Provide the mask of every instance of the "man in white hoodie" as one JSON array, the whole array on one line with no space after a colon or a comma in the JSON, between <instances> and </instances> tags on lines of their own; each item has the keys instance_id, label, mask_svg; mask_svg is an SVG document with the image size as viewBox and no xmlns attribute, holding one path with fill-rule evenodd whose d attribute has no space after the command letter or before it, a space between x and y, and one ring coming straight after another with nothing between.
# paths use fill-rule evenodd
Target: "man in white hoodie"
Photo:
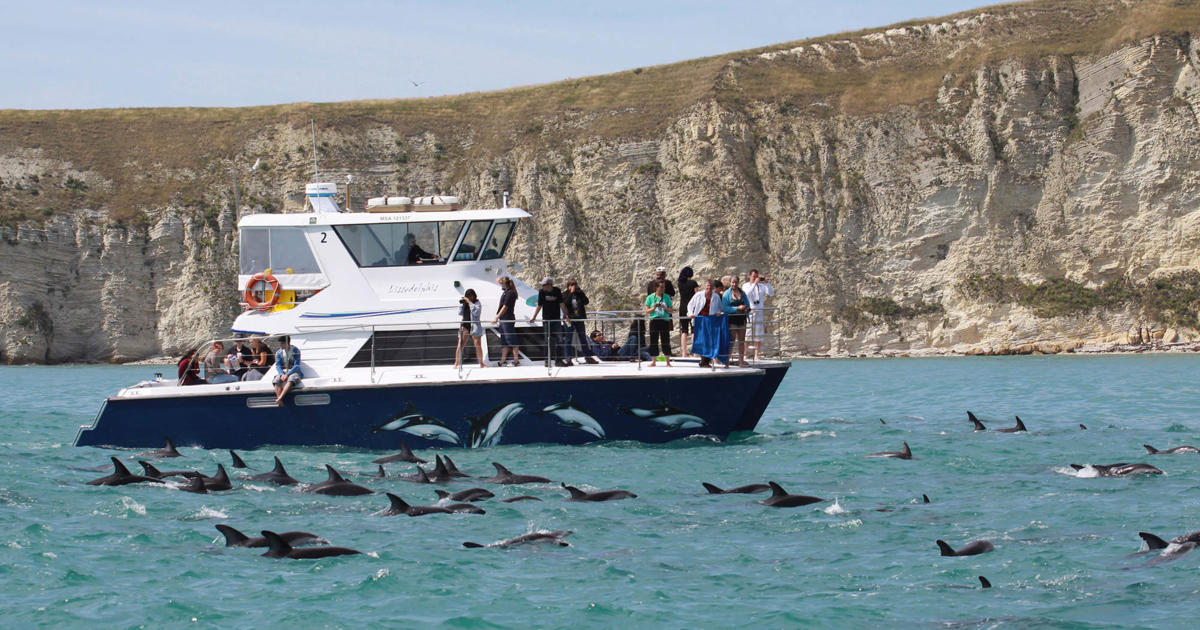
<instances>
[{"instance_id":1,"label":"man in white hoodie","mask_svg":"<svg viewBox=\"0 0 1200 630\"><path fill-rule=\"evenodd\" d=\"M749 273L749 280L742 285L742 290L749 302L750 310L748 325L747 346L753 349L755 362L759 359L759 353L764 340L766 315L763 309L765 305L765 298L775 295L773 287L768 283L765 277L760 276L757 269L752 269Z\"/></svg>"}]
</instances>

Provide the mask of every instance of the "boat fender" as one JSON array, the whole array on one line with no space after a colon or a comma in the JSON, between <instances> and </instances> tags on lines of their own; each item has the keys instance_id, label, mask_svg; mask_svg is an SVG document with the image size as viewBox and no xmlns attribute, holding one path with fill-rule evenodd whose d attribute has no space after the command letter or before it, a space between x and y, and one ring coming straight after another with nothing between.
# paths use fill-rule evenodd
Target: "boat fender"
<instances>
[{"instance_id":1,"label":"boat fender","mask_svg":"<svg viewBox=\"0 0 1200 630\"><path fill-rule=\"evenodd\" d=\"M243 300L250 309L262 311L266 311L272 309L280 301L280 290L281 286L277 278L272 274L269 271L256 273L249 282L243 294ZM253 288L260 282L265 282L269 285L270 289L269 293L270 297L264 301L260 302L256 297Z\"/></svg>"}]
</instances>

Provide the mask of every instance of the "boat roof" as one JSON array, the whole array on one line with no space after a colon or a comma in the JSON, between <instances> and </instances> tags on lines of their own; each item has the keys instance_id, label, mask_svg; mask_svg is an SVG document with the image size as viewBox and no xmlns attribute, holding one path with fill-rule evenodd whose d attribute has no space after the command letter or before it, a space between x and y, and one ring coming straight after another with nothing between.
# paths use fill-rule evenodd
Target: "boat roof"
<instances>
[{"instance_id":1,"label":"boat roof","mask_svg":"<svg viewBox=\"0 0 1200 630\"><path fill-rule=\"evenodd\" d=\"M510 219L520 219L530 217L529 213L519 208L507 208L424 212L362 213L328 212L317 213L255 214L242 217L238 223L239 227L255 227L333 225L412 222L459 221Z\"/></svg>"}]
</instances>

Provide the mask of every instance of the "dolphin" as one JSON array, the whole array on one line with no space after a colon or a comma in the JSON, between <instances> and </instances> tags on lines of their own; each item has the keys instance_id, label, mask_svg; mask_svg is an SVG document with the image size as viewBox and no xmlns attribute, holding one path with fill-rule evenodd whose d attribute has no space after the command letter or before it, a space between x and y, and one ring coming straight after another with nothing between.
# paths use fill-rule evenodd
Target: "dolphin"
<instances>
[{"instance_id":1,"label":"dolphin","mask_svg":"<svg viewBox=\"0 0 1200 630\"><path fill-rule=\"evenodd\" d=\"M385 479L387 476L385 471L383 465L378 465L378 469L376 473L360 473L361 477L362 476L379 479Z\"/></svg>"},{"instance_id":2,"label":"dolphin","mask_svg":"<svg viewBox=\"0 0 1200 630\"><path fill-rule=\"evenodd\" d=\"M397 477L398 480L414 483L430 484L433 483L424 469L418 464L416 473L412 475L402 475Z\"/></svg>"},{"instance_id":3,"label":"dolphin","mask_svg":"<svg viewBox=\"0 0 1200 630\"><path fill-rule=\"evenodd\" d=\"M422 413L409 401L405 410L381 425L372 429L372 433L382 431L399 431L429 440L446 442L450 444L457 445L461 443L459 436L438 419Z\"/></svg>"},{"instance_id":4,"label":"dolphin","mask_svg":"<svg viewBox=\"0 0 1200 630\"><path fill-rule=\"evenodd\" d=\"M223 465L219 463L217 474L211 477L201 475L201 479L205 487L209 491L224 491L232 489L232 485L229 479L226 471Z\"/></svg>"},{"instance_id":5,"label":"dolphin","mask_svg":"<svg viewBox=\"0 0 1200 630\"><path fill-rule=\"evenodd\" d=\"M198 478L204 476L197 471L189 470L180 470L162 471L150 463L144 460L137 460L144 471L145 476L161 480L167 477L178 476L188 478Z\"/></svg>"},{"instance_id":6,"label":"dolphin","mask_svg":"<svg viewBox=\"0 0 1200 630\"><path fill-rule=\"evenodd\" d=\"M981 584L981 589L987 589L992 587L991 583L986 577L981 575L978 578Z\"/></svg>"},{"instance_id":7,"label":"dolphin","mask_svg":"<svg viewBox=\"0 0 1200 630\"><path fill-rule=\"evenodd\" d=\"M451 482L455 479L450 473L442 457L439 454L436 458L436 464L434 470L426 475L431 483L442 484Z\"/></svg>"},{"instance_id":8,"label":"dolphin","mask_svg":"<svg viewBox=\"0 0 1200 630\"><path fill-rule=\"evenodd\" d=\"M261 533L266 540L269 548L262 556L272 558L313 559L335 556L361 554L361 552L349 548L328 546L324 547L312 547L295 549L277 533L263 529Z\"/></svg>"},{"instance_id":9,"label":"dolphin","mask_svg":"<svg viewBox=\"0 0 1200 630\"><path fill-rule=\"evenodd\" d=\"M200 477L190 477L187 483L179 487L179 489L188 492L200 494L206 494L209 492L205 485L204 480Z\"/></svg>"},{"instance_id":10,"label":"dolphin","mask_svg":"<svg viewBox=\"0 0 1200 630\"><path fill-rule=\"evenodd\" d=\"M151 451L144 452L137 455L138 457L155 458L159 459L164 458L179 457L183 456L176 450L176 448L169 437L165 437L165 445L163 448Z\"/></svg>"},{"instance_id":11,"label":"dolphin","mask_svg":"<svg viewBox=\"0 0 1200 630\"><path fill-rule=\"evenodd\" d=\"M874 511L881 512L893 512L895 508L889 507L884 507L882 508L878 508ZM932 503L927 495L928 494L922 494L922 503L927 504Z\"/></svg>"},{"instance_id":12,"label":"dolphin","mask_svg":"<svg viewBox=\"0 0 1200 630\"><path fill-rule=\"evenodd\" d=\"M503 499L502 502L507 503L512 503L522 501L543 501L538 497L530 495L520 495L514 497Z\"/></svg>"},{"instance_id":13,"label":"dolphin","mask_svg":"<svg viewBox=\"0 0 1200 630\"><path fill-rule=\"evenodd\" d=\"M555 530L551 531L544 530L536 532L528 533L512 538L487 544L468 542L463 543L464 548L505 548L520 544L535 543L550 543L560 546L571 546L563 539L574 532L567 530Z\"/></svg>"},{"instance_id":14,"label":"dolphin","mask_svg":"<svg viewBox=\"0 0 1200 630\"><path fill-rule=\"evenodd\" d=\"M112 474L86 482L87 485L108 486L117 486L138 483L161 483L161 480L146 476L133 474L115 457L111 457L114 469Z\"/></svg>"},{"instance_id":15,"label":"dolphin","mask_svg":"<svg viewBox=\"0 0 1200 630\"><path fill-rule=\"evenodd\" d=\"M706 426L706 420L665 403L661 403L659 407L649 408L642 408L634 407L619 410L624 413L652 421L663 426L665 431L693 429Z\"/></svg>"},{"instance_id":16,"label":"dolphin","mask_svg":"<svg viewBox=\"0 0 1200 630\"><path fill-rule=\"evenodd\" d=\"M591 493L580 490L579 488L561 483L560 485L570 493L568 501L593 502L599 502L631 498L637 498L637 495L631 492L623 490L612 490L595 492Z\"/></svg>"},{"instance_id":17,"label":"dolphin","mask_svg":"<svg viewBox=\"0 0 1200 630\"><path fill-rule=\"evenodd\" d=\"M986 426L969 410L967 412L968 416L968 420L973 424L974 431L978 432L987 430Z\"/></svg>"},{"instance_id":18,"label":"dolphin","mask_svg":"<svg viewBox=\"0 0 1200 630\"><path fill-rule=\"evenodd\" d=\"M268 546L267 540L263 537L248 537L238 530L230 526L222 524L218 524L214 527L225 536L225 547L248 547L255 548ZM284 541L293 546L312 545L322 545L329 544L329 541L314 534L300 531L289 531L278 534Z\"/></svg>"},{"instance_id":19,"label":"dolphin","mask_svg":"<svg viewBox=\"0 0 1200 630\"><path fill-rule=\"evenodd\" d=\"M470 478L471 476L460 471L448 455L443 455L442 458L449 473L452 477L459 478Z\"/></svg>"},{"instance_id":20,"label":"dolphin","mask_svg":"<svg viewBox=\"0 0 1200 630\"><path fill-rule=\"evenodd\" d=\"M229 452L231 456L232 460L232 467L239 469L247 469L251 468L244 461L234 450L230 449Z\"/></svg>"},{"instance_id":21,"label":"dolphin","mask_svg":"<svg viewBox=\"0 0 1200 630\"><path fill-rule=\"evenodd\" d=\"M868 454L866 457L883 458L893 458L909 460L913 459L909 445L905 441L903 444L903 449L899 451L887 451Z\"/></svg>"},{"instance_id":22,"label":"dolphin","mask_svg":"<svg viewBox=\"0 0 1200 630\"><path fill-rule=\"evenodd\" d=\"M1200 450L1193 446L1179 446L1163 450L1159 450L1148 444L1142 444L1150 455L1161 454L1197 453L1200 453Z\"/></svg>"},{"instance_id":23,"label":"dolphin","mask_svg":"<svg viewBox=\"0 0 1200 630\"><path fill-rule=\"evenodd\" d=\"M768 506L785 508L798 507L827 500L818 497L805 495L796 495L788 494L780 485L773 481L768 483L773 495L758 503Z\"/></svg>"},{"instance_id":24,"label":"dolphin","mask_svg":"<svg viewBox=\"0 0 1200 630\"><path fill-rule=\"evenodd\" d=\"M486 482L504 484L550 483L552 480L542 477L533 475L515 474L497 462L491 463L497 469L497 475L483 480Z\"/></svg>"},{"instance_id":25,"label":"dolphin","mask_svg":"<svg viewBox=\"0 0 1200 630\"><path fill-rule=\"evenodd\" d=\"M994 430L997 432L1002 433L1007 433L1026 432L1027 430L1022 420L1016 415L1016 423L1015 427Z\"/></svg>"},{"instance_id":26,"label":"dolphin","mask_svg":"<svg viewBox=\"0 0 1200 630\"><path fill-rule=\"evenodd\" d=\"M567 401L550 405L535 413L539 415L550 415L555 417L561 425L578 429L601 439L605 439L605 432L603 428L587 410L573 402L573 395Z\"/></svg>"},{"instance_id":27,"label":"dolphin","mask_svg":"<svg viewBox=\"0 0 1200 630\"><path fill-rule=\"evenodd\" d=\"M1121 462L1107 465L1091 465L1098 473L1102 477L1131 476L1146 474L1153 474L1160 475L1164 472L1151 465L1144 463L1133 463L1133 464ZM1076 470L1082 470L1085 466L1070 463L1070 467Z\"/></svg>"},{"instance_id":28,"label":"dolphin","mask_svg":"<svg viewBox=\"0 0 1200 630\"><path fill-rule=\"evenodd\" d=\"M340 473L331 466L327 464L328 477L325 481L314 484L304 489L303 492L337 496L353 496L374 493L369 489L345 480Z\"/></svg>"},{"instance_id":29,"label":"dolphin","mask_svg":"<svg viewBox=\"0 0 1200 630\"><path fill-rule=\"evenodd\" d=\"M480 416L472 416L464 419L470 424L469 437L469 444L472 447L493 446L499 443L504 429L510 420L524 410L524 404L515 402L498 406Z\"/></svg>"},{"instance_id":30,"label":"dolphin","mask_svg":"<svg viewBox=\"0 0 1200 630\"><path fill-rule=\"evenodd\" d=\"M990 541L984 540L977 540L971 542L957 550L952 549L945 541L938 539L936 543L940 550L942 556L965 556L976 555L992 551L994 550L994 546Z\"/></svg>"},{"instance_id":31,"label":"dolphin","mask_svg":"<svg viewBox=\"0 0 1200 630\"><path fill-rule=\"evenodd\" d=\"M453 493L441 490L434 490L440 499L448 499L455 502L475 502L494 497L494 493L482 488L473 488Z\"/></svg>"},{"instance_id":32,"label":"dolphin","mask_svg":"<svg viewBox=\"0 0 1200 630\"><path fill-rule=\"evenodd\" d=\"M1173 561L1195 549L1200 542L1200 531L1192 531L1176 537L1168 542L1155 535L1147 532L1139 532L1138 534L1147 545L1149 551L1159 551L1158 556L1142 565L1147 566Z\"/></svg>"},{"instance_id":33,"label":"dolphin","mask_svg":"<svg viewBox=\"0 0 1200 630\"><path fill-rule=\"evenodd\" d=\"M483 509L469 504L461 503L444 506L435 505L419 506L410 505L395 494L385 493L390 502L389 507L374 514L376 516L390 516L403 514L412 517L433 514L465 513L478 514L486 514Z\"/></svg>"},{"instance_id":34,"label":"dolphin","mask_svg":"<svg viewBox=\"0 0 1200 630\"><path fill-rule=\"evenodd\" d=\"M265 481L283 486L300 484L300 482L288 474L278 456L275 456L274 461L275 465L272 471L251 475L250 480L259 481Z\"/></svg>"},{"instance_id":35,"label":"dolphin","mask_svg":"<svg viewBox=\"0 0 1200 630\"><path fill-rule=\"evenodd\" d=\"M416 456L405 442L400 441L400 452L396 454L375 459L371 463L382 464L398 462L419 463L427 463L427 461Z\"/></svg>"},{"instance_id":36,"label":"dolphin","mask_svg":"<svg viewBox=\"0 0 1200 630\"><path fill-rule=\"evenodd\" d=\"M702 482L702 486L707 490L709 494L751 494L771 491L769 484L750 484L728 489L722 489L710 483Z\"/></svg>"},{"instance_id":37,"label":"dolphin","mask_svg":"<svg viewBox=\"0 0 1200 630\"><path fill-rule=\"evenodd\" d=\"M1080 423L1079 426L1081 430L1087 430L1087 428L1084 424Z\"/></svg>"}]
</instances>

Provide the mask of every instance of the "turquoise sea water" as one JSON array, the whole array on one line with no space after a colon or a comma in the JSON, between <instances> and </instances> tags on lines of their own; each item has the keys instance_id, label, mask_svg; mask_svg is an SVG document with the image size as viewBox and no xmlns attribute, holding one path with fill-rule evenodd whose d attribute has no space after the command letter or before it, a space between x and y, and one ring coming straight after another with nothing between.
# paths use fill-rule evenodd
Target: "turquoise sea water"
<instances>
[{"instance_id":1,"label":"turquoise sea water","mask_svg":"<svg viewBox=\"0 0 1200 630\"><path fill-rule=\"evenodd\" d=\"M276 627L307 628L440 625L459 628L592 627L873 627L886 622L911 627L1191 628L1200 552L1157 566L1141 567L1139 530L1169 538L1200 527L1200 454L1148 456L1142 446L1200 445L1200 356L1136 356L797 361L756 432L721 444L696 438L659 447L615 442L582 447L524 446L453 452L464 472L488 477L493 462L594 490L620 488L638 493L638 499L594 504L568 503L555 483L517 487L462 482L450 488L488 487L501 496L479 504L486 516L372 517L388 503L384 496L322 497L235 478L232 492L198 496L161 486L93 487L83 482L107 473L72 469L105 465L112 451L71 446L77 426L90 423L103 396L155 372L153 367L0 367L0 577L0 615L5 627ZM273 560L218 543L217 522L255 533L262 529L312 531L367 555L307 561ZM277 454L301 481L322 481L326 462L347 473L370 472L379 453L351 450L276 448L241 453L262 472ZM830 501L792 510L754 504L766 495L706 495L700 481L732 486L775 479L791 492L827 497ZM536 529L571 529L573 546L467 550L462 541L492 542ZM1167 474L1134 478L1080 478L1066 473L1068 463L1152 462ZM183 448L186 457L163 461L164 468L195 468L211 474L229 453ZM415 504L434 502L432 486L363 478L371 489L395 492ZM993 541L996 552L964 558L938 556L937 537L957 547L980 537ZM969 409L994 428L1010 427L1020 414L1029 434L973 433L964 413ZM916 461L864 458L870 452L897 449L909 442ZM497 499L527 492L545 501L502 504ZM995 587L979 590L976 575L986 575ZM388 473L408 473L412 464L393 464ZM132 452L115 452L136 471Z\"/></svg>"}]
</instances>

